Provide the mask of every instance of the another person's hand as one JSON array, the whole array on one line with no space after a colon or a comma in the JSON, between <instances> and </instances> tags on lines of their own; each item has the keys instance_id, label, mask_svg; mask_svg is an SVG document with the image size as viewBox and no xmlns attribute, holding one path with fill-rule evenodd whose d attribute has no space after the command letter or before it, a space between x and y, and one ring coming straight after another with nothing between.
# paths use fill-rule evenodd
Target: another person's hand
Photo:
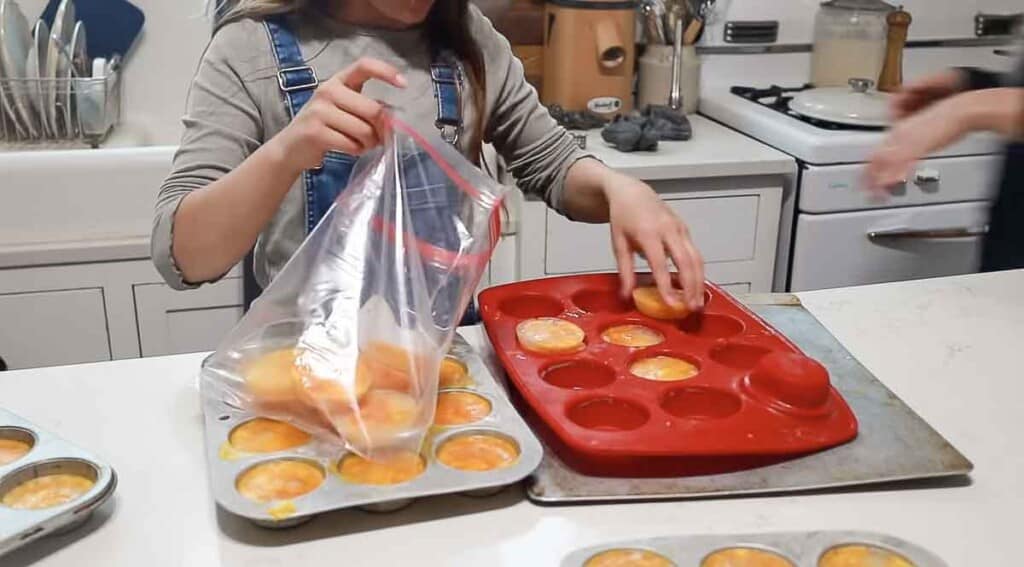
<instances>
[{"instance_id":1,"label":"another person's hand","mask_svg":"<svg viewBox=\"0 0 1024 567\"><path fill-rule=\"evenodd\" d=\"M964 87L964 79L960 71L953 69L948 69L909 83L905 85L891 97L890 108L894 120L901 120L937 102L961 92Z\"/></svg>"},{"instance_id":2,"label":"another person's hand","mask_svg":"<svg viewBox=\"0 0 1024 567\"><path fill-rule=\"evenodd\" d=\"M379 120L384 105L360 93L364 84L372 79L377 79L399 88L406 87L406 81L396 68L382 61L370 58L363 58L319 85L312 97L293 120L276 136L268 143L277 148L284 162L297 171L318 167L328 151L337 151L352 155L359 155L378 146L381 142L379 134Z\"/></svg>"},{"instance_id":3,"label":"another person's hand","mask_svg":"<svg viewBox=\"0 0 1024 567\"><path fill-rule=\"evenodd\" d=\"M704 301L704 261L691 239L688 227L661 199L647 184L625 176L616 174L607 180L605 192L608 202L613 247L622 283L623 296L628 296L636 285L633 254L638 253L646 259L651 268L655 282L663 298L674 304L673 284L668 261L675 265L679 281L687 306L692 310L701 309Z\"/></svg>"},{"instance_id":4,"label":"another person's hand","mask_svg":"<svg viewBox=\"0 0 1024 567\"><path fill-rule=\"evenodd\" d=\"M871 155L866 171L866 181L870 190L881 192L905 181L917 161L975 131L988 131L1007 137L1021 136L1024 126L1024 89L1007 87L972 91L947 98L895 124L884 141Z\"/></svg>"},{"instance_id":5,"label":"another person's hand","mask_svg":"<svg viewBox=\"0 0 1024 567\"><path fill-rule=\"evenodd\" d=\"M969 110L957 96L932 105L927 109L916 113L896 123L888 133L883 143L874 150L869 159L866 171L866 183L869 190L880 194L906 181L911 170L918 161L932 152L960 138L970 130L968 115Z\"/></svg>"}]
</instances>

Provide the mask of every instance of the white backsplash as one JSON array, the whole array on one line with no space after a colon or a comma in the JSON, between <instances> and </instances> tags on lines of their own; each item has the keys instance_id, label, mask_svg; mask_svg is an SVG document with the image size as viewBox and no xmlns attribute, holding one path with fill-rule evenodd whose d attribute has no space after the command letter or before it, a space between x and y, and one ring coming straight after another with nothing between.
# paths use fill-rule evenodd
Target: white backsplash
<instances>
[{"instance_id":1,"label":"white backsplash","mask_svg":"<svg viewBox=\"0 0 1024 567\"><path fill-rule=\"evenodd\" d=\"M724 22L731 20L776 20L780 21L779 44L809 44L812 40L814 18L821 0L718 0L715 15L702 41L706 45L726 45L723 40ZM913 15L914 21L910 29L910 40L962 39L974 37L974 17L977 13L1012 14L1024 11L1024 3L1020 0L903 0L900 4ZM898 4L893 0L888 0L893 4Z\"/></svg>"}]
</instances>

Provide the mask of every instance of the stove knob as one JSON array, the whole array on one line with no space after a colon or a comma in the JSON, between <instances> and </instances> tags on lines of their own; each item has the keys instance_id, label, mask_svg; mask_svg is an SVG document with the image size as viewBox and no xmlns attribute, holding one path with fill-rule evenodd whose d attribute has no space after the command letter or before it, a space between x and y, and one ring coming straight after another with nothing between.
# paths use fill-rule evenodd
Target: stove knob
<instances>
[{"instance_id":1,"label":"stove knob","mask_svg":"<svg viewBox=\"0 0 1024 567\"><path fill-rule=\"evenodd\" d=\"M940 181L940 174L937 170L931 169L921 169L916 172L915 177L915 183L919 185L936 183Z\"/></svg>"}]
</instances>

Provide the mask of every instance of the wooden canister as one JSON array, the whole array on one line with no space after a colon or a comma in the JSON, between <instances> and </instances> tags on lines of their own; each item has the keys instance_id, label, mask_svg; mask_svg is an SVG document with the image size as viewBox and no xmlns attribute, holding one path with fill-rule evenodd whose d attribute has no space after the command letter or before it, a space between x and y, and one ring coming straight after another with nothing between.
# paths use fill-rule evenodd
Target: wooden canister
<instances>
[{"instance_id":1,"label":"wooden canister","mask_svg":"<svg viewBox=\"0 0 1024 567\"><path fill-rule=\"evenodd\" d=\"M556 104L573 111L589 110L608 118L633 108L632 92L635 61L635 2L615 0L548 0L545 9L545 38L542 101L549 105Z\"/></svg>"}]
</instances>

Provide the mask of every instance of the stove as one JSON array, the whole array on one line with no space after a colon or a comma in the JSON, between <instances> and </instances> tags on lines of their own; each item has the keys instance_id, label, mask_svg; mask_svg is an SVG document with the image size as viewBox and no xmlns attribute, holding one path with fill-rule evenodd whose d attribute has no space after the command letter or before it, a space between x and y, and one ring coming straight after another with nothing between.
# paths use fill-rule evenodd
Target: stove
<instances>
[{"instance_id":1,"label":"stove","mask_svg":"<svg viewBox=\"0 0 1024 567\"><path fill-rule=\"evenodd\" d=\"M784 191L774 288L778 291L798 291L976 272L988 213L994 194L994 179L1001 162L1002 141L992 135L974 135L923 160L910 175L888 198L878 199L864 189L864 163L886 138L885 130L849 126L805 118L788 107L794 95L808 88L814 10L808 11L804 0L779 0L770 4L759 0L733 0L713 18L702 43L711 50L704 54L700 113L792 156L799 166ZM983 8L974 0L906 0L906 7L915 17L910 37L929 41L904 52L904 76L909 80L952 66L975 66L996 69L1009 67L1013 60L999 56L993 45L973 44L973 15ZM767 18L782 20L778 50L731 46L723 39L724 22Z\"/></svg>"},{"instance_id":2,"label":"stove","mask_svg":"<svg viewBox=\"0 0 1024 567\"><path fill-rule=\"evenodd\" d=\"M791 110L789 104L793 98L793 94L814 88L810 83L797 87L782 87L775 84L765 88L742 86L734 86L729 89L732 94L795 119L825 130L857 130L878 131L882 128L853 126L807 117Z\"/></svg>"}]
</instances>

